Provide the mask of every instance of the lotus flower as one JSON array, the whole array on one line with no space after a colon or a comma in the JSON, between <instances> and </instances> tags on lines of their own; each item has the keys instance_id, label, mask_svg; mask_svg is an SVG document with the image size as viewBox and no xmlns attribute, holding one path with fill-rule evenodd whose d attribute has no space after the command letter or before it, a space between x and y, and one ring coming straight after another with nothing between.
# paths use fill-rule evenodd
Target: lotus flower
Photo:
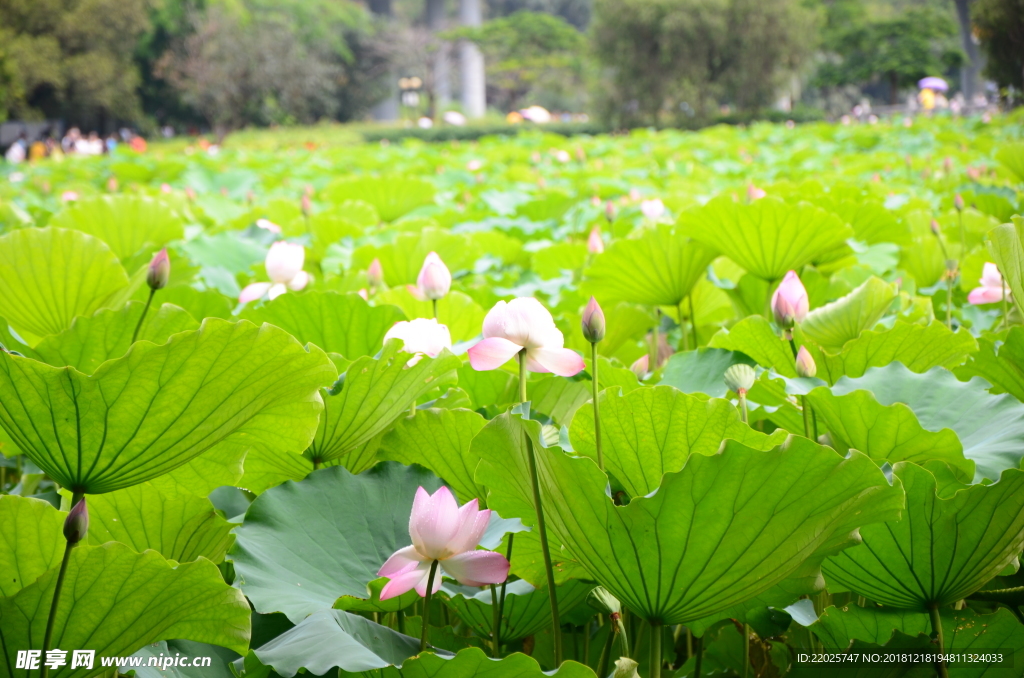
<instances>
[{"instance_id":1,"label":"lotus flower","mask_svg":"<svg viewBox=\"0 0 1024 678\"><path fill-rule=\"evenodd\" d=\"M604 250L604 244L599 227L595 225L589 235L587 245L588 252L592 254L601 254Z\"/></svg>"},{"instance_id":2,"label":"lotus flower","mask_svg":"<svg viewBox=\"0 0 1024 678\"><path fill-rule=\"evenodd\" d=\"M438 323L436 319L417 318L411 321L400 321L390 328L383 338L385 342L393 338L401 339L404 343L404 351L417 354L409 363L409 367L416 363L424 354L430 357L435 357L444 349L450 349L452 345L451 335L446 325Z\"/></svg>"},{"instance_id":3,"label":"lotus flower","mask_svg":"<svg viewBox=\"0 0 1024 678\"><path fill-rule=\"evenodd\" d=\"M302 269L304 262L304 249L302 245L279 241L271 246L265 260L265 269L272 282L263 282L253 283L243 288L238 300L243 303L259 299L265 296L272 300L284 293L289 289L296 291L303 289L309 282L310 276Z\"/></svg>"},{"instance_id":4,"label":"lotus flower","mask_svg":"<svg viewBox=\"0 0 1024 678\"><path fill-rule=\"evenodd\" d=\"M419 486L414 500L409 526L412 545L396 551L379 570L378 575L391 579L381 592L380 599L385 600L401 595L414 588L420 596L426 596L429 574L433 561L437 560L443 573L468 586L481 586L503 582L507 577L510 565L504 556L498 553L475 549L489 524L490 510L479 510L477 498L460 507L449 489L443 486L432 495ZM442 576L435 576L431 593L440 589Z\"/></svg>"},{"instance_id":5,"label":"lotus flower","mask_svg":"<svg viewBox=\"0 0 1024 678\"><path fill-rule=\"evenodd\" d=\"M536 298L522 297L509 302L499 301L487 314L483 323L483 339L468 350L470 361L474 369L481 371L497 369L525 349L526 368L532 372L543 373L549 372L566 377L573 376L583 370L585 365L582 357L574 351L563 347L564 341L563 335L557 328L549 311Z\"/></svg>"},{"instance_id":6,"label":"lotus flower","mask_svg":"<svg viewBox=\"0 0 1024 678\"><path fill-rule=\"evenodd\" d=\"M61 196L62 202L73 202L79 200L79 194L74 191L69 190L63 192Z\"/></svg>"},{"instance_id":7,"label":"lotus flower","mask_svg":"<svg viewBox=\"0 0 1024 678\"><path fill-rule=\"evenodd\" d=\"M751 183L747 185L746 193L748 202L753 202L759 199L764 198L767 194L765 190L758 187Z\"/></svg>"},{"instance_id":8,"label":"lotus flower","mask_svg":"<svg viewBox=\"0 0 1024 678\"><path fill-rule=\"evenodd\" d=\"M656 221L663 216L666 210L663 203L660 199L654 198L656 199L642 201L640 205L641 212L643 213L644 217L652 221Z\"/></svg>"},{"instance_id":9,"label":"lotus flower","mask_svg":"<svg viewBox=\"0 0 1024 678\"><path fill-rule=\"evenodd\" d=\"M668 343L667 338L665 334L660 334L658 343L657 356L658 367L664 366L675 351ZM641 378L650 371L649 366L649 355L646 353L629 366L632 372Z\"/></svg>"},{"instance_id":10,"label":"lotus flower","mask_svg":"<svg viewBox=\"0 0 1024 678\"><path fill-rule=\"evenodd\" d=\"M795 271L788 271L772 296L771 305L776 322L780 328L787 329L792 328L794 324L802 322L808 313L809 303L807 292Z\"/></svg>"},{"instance_id":11,"label":"lotus flower","mask_svg":"<svg viewBox=\"0 0 1024 678\"><path fill-rule=\"evenodd\" d=\"M979 281L982 286L972 289L968 296L968 302L975 305L995 303L999 302L1003 300L1004 285L1002 277L996 264L989 262L984 264L982 276ZM1009 291L1007 295L1009 298Z\"/></svg>"},{"instance_id":12,"label":"lotus flower","mask_svg":"<svg viewBox=\"0 0 1024 678\"><path fill-rule=\"evenodd\" d=\"M262 229L267 230L271 232L277 234L281 234L282 230L280 226L269 220L264 218L256 220L256 226Z\"/></svg>"},{"instance_id":13,"label":"lotus flower","mask_svg":"<svg viewBox=\"0 0 1024 678\"><path fill-rule=\"evenodd\" d=\"M424 262L417 278L417 285L409 287L411 293L417 298L434 301L442 299L450 291L452 280L451 273L436 252L430 252L425 258Z\"/></svg>"}]
</instances>

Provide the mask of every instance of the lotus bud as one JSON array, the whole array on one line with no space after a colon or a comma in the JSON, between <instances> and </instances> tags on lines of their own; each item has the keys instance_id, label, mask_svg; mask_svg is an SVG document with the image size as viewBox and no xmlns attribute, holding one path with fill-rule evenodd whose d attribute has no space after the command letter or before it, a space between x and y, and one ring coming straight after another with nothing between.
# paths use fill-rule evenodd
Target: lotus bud
<instances>
[{"instance_id":1,"label":"lotus bud","mask_svg":"<svg viewBox=\"0 0 1024 678\"><path fill-rule=\"evenodd\" d=\"M930 223L930 227L931 231L936 237L940 236L941 229L938 220L932 219Z\"/></svg>"},{"instance_id":2,"label":"lotus bud","mask_svg":"<svg viewBox=\"0 0 1024 678\"><path fill-rule=\"evenodd\" d=\"M85 497L83 496L71 510L65 520L63 528L63 534L69 545L73 546L80 542L86 535L88 531L89 521L89 517Z\"/></svg>"},{"instance_id":3,"label":"lotus bud","mask_svg":"<svg viewBox=\"0 0 1024 678\"><path fill-rule=\"evenodd\" d=\"M640 678L637 670L639 663L627 657L620 657L615 663L615 670L613 674L613 678Z\"/></svg>"},{"instance_id":4,"label":"lotus bud","mask_svg":"<svg viewBox=\"0 0 1024 678\"><path fill-rule=\"evenodd\" d=\"M954 198L954 207L958 212L963 210L965 205L964 206L964 201L961 194L957 193Z\"/></svg>"},{"instance_id":5,"label":"lotus bud","mask_svg":"<svg viewBox=\"0 0 1024 678\"><path fill-rule=\"evenodd\" d=\"M805 346L801 346L796 357L795 364L796 371L799 377L806 378L814 377L816 374L816 365L814 360L810 353Z\"/></svg>"},{"instance_id":6,"label":"lotus bud","mask_svg":"<svg viewBox=\"0 0 1024 678\"><path fill-rule=\"evenodd\" d=\"M582 314L582 331L584 336L588 342L595 344L599 342L604 338L606 330L606 324L605 317L601 308L596 300L592 295Z\"/></svg>"},{"instance_id":7,"label":"lotus bud","mask_svg":"<svg viewBox=\"0 0 1024 678\"><path fill-rule=\"evenodd\" d=\"M595 224L588 237L587 247L590 254L601 254L604 250L604 243L601 234L600 228Z\"/></svg>"},{"instance_id":8,"label":"lotus bud","mask_svg":"<svg viewBox=\"0 0 1024 678\"><path fill-rule=\"evenodd\" d=\"M791 329L794 325L803 321L809 311L809 302L806 290L795 272L789 270L772 296L771 305L776 322L779 327L785 330Z\"/></svg>"},{"instance_id":9,"label":"lotus bud","mask_svg":"<svg viewBox=\"0 0 1024 678\"><path fill-rule=\"evenodd\" d=\"M371 263L367 271L367 276L368 284L371 289L377 289L383 284L383 272L381 263L379 259L375 258Z\"/></svg>"},{"instance_id":10,"label":"lotus bud","mask_svg":"<svg viewBox=\"0 0 1024 678\"><path fill-rule=\"evenodd\" d=\"M613 201L610 200L605 203L605 208L604 210L605 216L609 223L613 222L615 218L616 213L616 209Z\"/></svg>"},{"instance_id":11,"label":"lotus bud","mask_svg":"<svg viewBox=\"0 0 1024 678\"><path fill-rule=\"evenodd\" d=\"M731 366L726 370L723 377L726 385L730 390L740 395L745 395L755 383L756 375L755 370L749 365L740 363Z\"/></svg>"},{"instance_id":12,"label":"lotus bud","mask_svg":"<svg viewBox=\"0 0 1024 678\"><path fill-rule=\"evenodd\" d=\"M312 211L312 206L310 196L307 194L303 194L301 201L301 210L304 216L309 216Z\"/></svg>"},{"instance_id":13,"label":"lotus bud","mask_svg":"<svg viewBox=\"0 0 1024 678\"><path fill-rule=\"evenodd\" d=\"M440 300L450 291L452 280L451 272L435 252L430 252L426 257L417 280L419 291L429 300Z\"/></svg>"},{"instance_id":14,"label":"lotus bud","mask_svg":"<svg viewBox=\"0 0 1024 678\"><path fill-rule=\"evenodd\" d=\"M164 288L168 283L171 267L166 247L154 256L149 265L147 273L147 283L151 290L154 291Z\"/></svg>"},{"instance_id":15,"label":"lotus bud","mask_svg":"<svg viewBox=\"0 0 1024 678\"><path fill-rule=\"evenodd\" d=\"M587 597L587 604L593 609L603 614L617 614L621 613L621 602L602 586L596 586Z\"/></svg>"},{"instance_id":16,"label":"lotus bud","mask_svg":"<svg viewBox=\"0 0 1024 678\"><path fill-rule=\"evenodd\" d=\"M768 195L765 190L757 187L752 183L747 185L746 193L748 202L753 202Z\"/></svg>"}]
</instances>

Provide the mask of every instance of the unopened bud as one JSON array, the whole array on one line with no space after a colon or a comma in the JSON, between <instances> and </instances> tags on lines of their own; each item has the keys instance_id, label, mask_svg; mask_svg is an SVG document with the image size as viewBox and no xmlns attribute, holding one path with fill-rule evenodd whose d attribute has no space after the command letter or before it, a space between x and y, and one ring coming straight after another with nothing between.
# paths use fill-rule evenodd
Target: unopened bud
<instances>
[{"instance_id":1,"label":"unopened bud","mask_svg":"<svg viewBox=\"0 0 1024 678\"><path fill-rule=\"evenodd\" d=\"M436 252L430 252L426 257L417 279L417 285L421 293L429 300L438 300L447 295L451 288L452 278L450 271Z\"/></svg>"},{"instance_id":2,"label":"unopened bud","mask_svg":"<svg viewBox=\"0 0 1024 678\"><path fill-rule=\"evenodd\" d=\"M795 364L795 368L798 376L804 378L814 377L816 374L816 365L811 355L805 346L801 346L796 357Z\"/></svg>"},{"instance_id":3,"label":"unopened bud","mask_svg":"<svg viewBox=\"0 0 1024 678\"><path fill-rule=\"evenodd\" d=\"M805 288L795 271L788 271L772 296L771 305L776 324L782 329L788 329L803 321L809 311L809 299Z\"/></svg>"},{"instance_id":4,"label":"unopened bud","mask_svg":"<svg viewBox=\"0 0 1024 678\"><path fill-rule=\"evenodd\" d=\"M604 250L604 244L600 229L596 224L589 233L587 244L588 252L592 254L601 254Z\"/></svg>"},{"instance_id":5,"label":"unopened bud","mask_svg":"<svg viewBox=\"0 0 1024 678\"><path fill-rule=\"evenodd\" d=\"M147 283L151 290L155 291L166 287L169 279L171 267L166 247L154 256L149 265L147 273Z\"/></svg>"},{"instance_id":6,"label":"unopened bud","mask_svg":"<svg viewBox=\"0 0 1024 678\"><path fill-rule=\"evenodd\" d=\"M71 510L65 520L63 528L63 534L69 545L73 546L81 541L86 535L88 531L89 521L89 517L85 497L83 496Z\"/></svg>"},{"instance_id":7,"label":"unopened bud","mask_svg":"<svg viewBox=\"0 0 1024 678\"><path fill-rule=\"evenodd\" d=\"M935 236L939 236L941 230L940 225L938 221L933 218L930 223L930 227L931 231Z\"/></svg>"},{"instance_id":8,"label":"unopened bud","mask_svg":"<svg viewBox=\"0 0 1024 678\"><path fill-rule=\"evenodd\" d=\"M609 200L605 204L605 208L604 210L606 219L610 222L614 221L616 214L616 209L613 201Z\"/></svg>"},{"instance_id":9,"label":"unopened bud","mask_svg":"<svg viewBox=\"0 0 1024 678\"><path fill-rule=\"evenodd\" d=\"M749 365L741 363L730 366L724 373L723 378L726 385L730 390L740 395L744 394L751 389L755 382L756 376L755 370Z\"/></svg>"},{"instance_id":10,"label":"unopened bud","mask_svg":"<svg viewBox=\"0 0 1024 678\"><path fill-rule=\"evenodd\" d=\"M310 196L307 194L303 194L301 201L301 210L304 216L309 216L312 211L312 206Z\"/></svg>"},{"instance_id":11,"label":"unopened bud","mask_svg":"<svg viewBox=\"0 0 1024 678\"><path fill-rule=\"evenodd\" d=\"M367 271L367 276L368 284L371 289L379 288L383 282L383 272L382 265L379 259L375 258L371 263Z\"/></svg>"},{"instance_id":12,"label":"unopened bud","mask_svg":"<svg viewBox=\"0 0 1024 678\"><path fill-rule=\"evenodd\" d=\"M639 665L636 661L627 657L621 657L615 661L615 669L613 674L613 678L640 678L637 670ZM660 626L657 631L661 631Z\"/></svg>"},{"instance_id":13,"label":"unopened bud","mask_svg":"<svg viewBox=\"0 0 1024 678\"><path fill-rule=\"evenodd\" d=\"M606 330L606 324L605 317L601 308L596 300L592 295L582 314L582 331L583 335L588 342L595 344L599 342L604 338Z\"/></svg>"},{"instance_id":14,"label":"unopened bud","mask_svg":"<svg viewBox=\"0 0 1024 678\"><path fill-rule=\"evenodd\" d=\"M954 198L954 206L957 211L962 211L964 208L964 201L961 194L957 193Z\"/></svg>"}]
</instances>

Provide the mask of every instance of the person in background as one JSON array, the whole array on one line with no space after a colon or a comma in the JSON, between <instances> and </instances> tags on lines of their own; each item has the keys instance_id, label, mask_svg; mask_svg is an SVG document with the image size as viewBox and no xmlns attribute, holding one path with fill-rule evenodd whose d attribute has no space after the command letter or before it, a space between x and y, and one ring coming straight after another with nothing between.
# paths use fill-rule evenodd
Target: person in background
<instances>
[{"instance_id":1,"label":"person in background","mask_svg":"<svg viewBox=\"0 0 1024 678\"><path fill-rule=\"evenodd\" d=\"M31 163L42 159L47 156L47 149L43 139L38 139L29 146L28 158Z\"/></svg>"},{"instance_id":2,"label":"person in background","mask_svg":"<svg viewBox=\"0 0 1024 678\"><path fill-rule=\"evenodd\" d=\"M76 127L72 127L62 139L61 144L64 153L72 153L77 151L77 143L81 137L80 129Z\"/></svg>"},{"instance_id":3,"label":"person in background","mask_svg":"<svg viewBox=\"0 0 1024 678\"><path fill-rule=\"evenodd\" d=\"M9 147L5 155L5 159L12 164L18 164L22 162L26 159L28 145L26 132L22 131L19 135L17 140Z\"/></svg>"},{"instance_id":4,"label":"person in background","mask_svg":"<svg viewBox=\"0 0 1024 678\"><path fill-rule=\"evenodd\" d=\"M105 142L105 153L111 154L115 151L118 144L118 139L115 133L111 133L107 138Z\"/></svg>"}]
</instances>

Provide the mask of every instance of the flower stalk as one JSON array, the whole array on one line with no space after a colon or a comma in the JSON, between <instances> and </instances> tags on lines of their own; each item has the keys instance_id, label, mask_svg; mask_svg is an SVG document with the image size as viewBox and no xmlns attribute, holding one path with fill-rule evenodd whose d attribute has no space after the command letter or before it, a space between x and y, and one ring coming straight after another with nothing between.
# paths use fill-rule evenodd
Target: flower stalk
<instances>
[{"instance_id":1,"label":"flower stalk","mask_svg":"<svg viewBox=\"0 0 1024 678\"><path fill-rule=\"evenodd\" d=\"M64 581L72 550L85 537L88 530L88 513L83 492L74 492L71 501L71 509L65 521L64 530L66 544L56 581L54 591L43 639L42 652L44 656L50 650L55 622ZM49 666L43 663L40 673L40 678L47 678L49 671Z\"/></svg>"},{"instance_id":2,"label":"flower stalk","mask_svg":"<svg viewBox=\"0 0 1024 678\"><path fill-rule=\"evenodd\" d=\"M438 567L439 561L433 559L430 569L425 596L424 596L421 639L420 644L420 653L426 650L428 642L430 615L430 606L432 595L433 586Z\"/></svg>"},{"instance_id":3,"label":"flower stalk","mask_svg":"<svg viewBox=\"0 0 1024 678\"><path fill-rule=\"evenodd\" d=\"M545 524L538 477L536 457L532 439L529 435L526 435L526 441L531 479L536 510L538 533L541 544L551 609L554 662L556 667L562 665L562 645L561 630L553 570Z\"/></svg>"}]
</instances>

